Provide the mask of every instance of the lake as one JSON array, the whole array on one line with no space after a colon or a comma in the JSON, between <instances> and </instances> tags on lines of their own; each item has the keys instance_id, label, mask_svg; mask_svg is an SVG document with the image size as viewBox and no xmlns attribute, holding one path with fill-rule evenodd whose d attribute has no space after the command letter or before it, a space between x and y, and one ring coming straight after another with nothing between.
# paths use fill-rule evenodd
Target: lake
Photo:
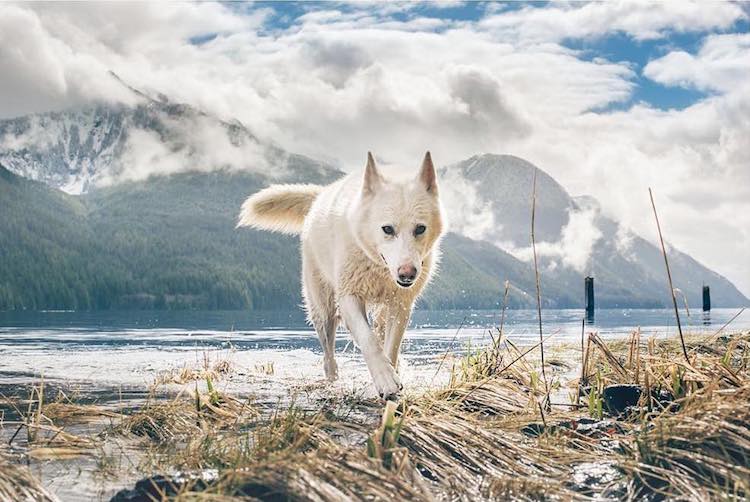
<instances>
[{"instance_id":1,"label":"lake","mask_svg":"<svg viewBox=\"0 0 750 502\"><path fill-rule=\"evenodd\" d=\"M322 356L315 333L306 324L302 312L186 311L73 312L63 311L23 312L0 312L0 380L3 386L30 383L44 376L46 381L73 384L86 388L143 387L165 372L181 368L199 366L225 358L240 370L237 377L226 383L232 390L276 394L270 390L276 386L323 378ZM468 347L486 345L491 339L488 332L500 324L500 311L458 310L454 311L416 311L404 342L401 372L405 382L420 386L434 384L434 369L446 352L461 352ZM638 326L645 336L668 336L677 332L672 310L609 309L596 311L595 321L584 326L586 331L597 331L605 340L626 336ZM543 310L543 332L550 337L548 344L580 341L582 310ZM340 332L337 342L337 352L343 384L367 386L368 376L362 360L345 332ZM532 310L510 310L506 313L505 330L511 340L520 345L534 344L538 339L537 313ZM715 309L709 314L694 310L689 317L681 311L683 330L687 332L714 333L737 313L738 309ZM750 311L746 311L732 322L727 331L750 329Z\"/></svg>"}]
</instances>

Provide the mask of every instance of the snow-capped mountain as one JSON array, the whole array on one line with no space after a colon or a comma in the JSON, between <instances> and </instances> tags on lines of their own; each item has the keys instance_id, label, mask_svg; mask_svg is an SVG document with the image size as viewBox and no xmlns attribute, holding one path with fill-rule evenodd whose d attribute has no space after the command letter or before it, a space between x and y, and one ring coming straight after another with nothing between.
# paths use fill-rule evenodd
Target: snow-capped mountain
<instances>
[{"instance_id":1,"label":"snow-capped mountain","mask_svg":"<svg viewBox=\"0 0 750 502\"><path fill-rule=\"evenodd\" d=\"M95 177L108 170L124 149L126 137L126 125L132 118L124 107L102 105L79 110L26 116L0 122L0 161L12 171L26 178L41 181L70 193L86 192Z\"/></svg>"},{"instance_id":2,"label":"snow-capped mountain","mask_svg":"<svg viewBox=\"0 0 750 502\"><path fill-rule=\"evenodd\" d=\"M41 113L0 121L0 163L12 172L29 179L37 180L72 194L81 194L98 185L105 185L122 180L141 180L152 174L170 174L175 172L211 170L221 168L257 171L276 179L330 173L331 167L303 156L289 153L271 144L263 144L239 121L227 122L184 104L177 104L160 95L155 98L129 87L135 99L135 105L115 104L100 104L58 112Z\"/></svg>"}]
</instances>

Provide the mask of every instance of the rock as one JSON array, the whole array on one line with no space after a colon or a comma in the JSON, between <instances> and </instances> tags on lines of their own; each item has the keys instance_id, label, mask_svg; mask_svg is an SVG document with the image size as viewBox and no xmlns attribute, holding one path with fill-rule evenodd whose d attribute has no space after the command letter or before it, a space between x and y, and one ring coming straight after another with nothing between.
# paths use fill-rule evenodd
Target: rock
<instances>
[{"instance_id":1,"label":"rock","mask_svg":"<svg viewBox=\"0 0 750 502\"><path fill-rule=\"evenodd\" d=\"M599 420L584 418L570 422L573 429L579 434L595 439L599 439L608 438L614 435L622 434L626 432L622 425L614 420Z\"/></svg>"},{"instance_id":2,"label":"rock","mask_svg":"<svg viewBox=\"0 0 750 502\"><path fill-rule=\"evenodd\" d=\"M544 424L542 423L533 422L525 425L520 429L521 433L529 437L537 437L544 433L546 429Z\"/></svg>"},{"instance_id":3,"label":"rock","mask_svg":"<svg viewBox=\"0 0 750 502\"><path fill-rule=\"evenodd\" d=\"M175 495L179 487L168 477L161 475L155 475L138 481L133 489L124 489L119 491L111 498L110 502L150 502L154 500L160 500L165 496Z\"/></svg>"},{"instance_id":4,"label":"rock","mask_svg":"<svg viewBox=\"0 0 750 502\"><path fill-rule=\"evenodd\" d=\"M621 415L627 412L628 408L637 406L642 393L642 389L639 385L623 384L606 386L602 393L604 409L612 415Z\"/></svg>"},{"instance_id":5,"label":"rock","mask_svg":"<svg viewBox=\"0 0 750 502\"><path fill-rule=\"evenodd\" d=\"M192 491L201 491L205 490L209 482L214 481L218 478L218 471L211 469L196 473L177 473L173 476L155 475L137 481L133 489L122 489L111 498L109 502L151 502L176 495L187 486Z\"/></svg>"}]
</instances>

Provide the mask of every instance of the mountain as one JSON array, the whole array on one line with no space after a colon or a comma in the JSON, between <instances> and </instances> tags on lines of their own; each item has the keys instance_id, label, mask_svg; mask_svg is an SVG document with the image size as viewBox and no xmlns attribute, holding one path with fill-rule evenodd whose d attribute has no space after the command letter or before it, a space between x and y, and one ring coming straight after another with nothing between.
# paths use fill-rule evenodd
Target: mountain
<instances>
[{"instance_id":1,"label":"mountain","mask_svg":"<svg viewBox=\"0 0 750 502\"><path fill-rule=\"evenodd\" d=\"M254 174L237 172L181 173L168 177L157 177L146 182L126 182L76 197L15 175L0 167L0 195L8 211L0 221L0 309L215 308L224 309L245 308L256 309L290 308L299 302L299 257L296 239L262 232L234 230L237 208L247 194L265 185L266 180Z\"/></svg>"},{"instance_id":2,"label":"mountain","mask_svg":"<svg viewBox=\"0 0 750 502\"><path fill-rule=\"evenodd\" d=\"M471 203L456 204L459 213L453 215L457 223L454 230L494 244L526 262L530 259L531 196L534 176L536 172L536 199L535 232L543 284L563 286L575 292L582 290L583 276L590 275L595 278L597 305L604 307L636 306L645 307L663 306L669 299L662 253L658 247L629 231L617 222L603 214L596 200L588 196L572 197L557 181L529 162L514 156L486 154L476 156L442 169L441 174L450 199L461 199ZM701 305L702 284L710 284L713 304L728 306L745 305L749 302L730 281L671 246L668 253L674 285L684 293L691 305ZM490 222L481 228L476 228L475 221Z\"/></svg>"},{"instance_id":3,"label":"mountain","mask_svg":"<svg viewBox=\"0 0 750 502\"><path fill-rule=\"evenodd\" d=\"M300 267L298 239L260 231L234 228L238 207L247 195L268 184L268 179L253 173L225 171L178 173L167 177L154 177L145 182L126 182L74 196L16 175L0 166L0 196L7 210L0 223L0 309L124 309L131 308L162 309L295 309L301 302L299 279ZM528 289L534 282L528 266L490 245L450 234L446 237L443 270L422 305L433 308L493 307L499 300L497 291L502 287L502 271ZM530 306L530 298L512 298L511 306Z\"/></svg>"},{"instance_id":4,"label":"mountain","mask_svg":"<svg viewBox=\"0 0 750 502\"><path fill-rule=\"evenodd\" d=\"M249 170L262 173L272 179L293 179L318 174L324 177L334 169L327 165L303 156L289 153L274 145L260 142L240 121L227 122L185 104L171 102L164 96L152 97L121 82L132 93L134 105L102 103L64 111L36 114L0 121L0 163L15 174L42 182L71 194L86 193L94 187L123 181L144 180L151 174L221 169L232 170Z\"/></svg>"},{"instance_id":5,"label":"mountain","mask_svg":"<svg viewBox=\"0 0 750 502\"><path fill-rule=\"evenodd\" d=\"M0 195L5 211L0 226L0 309L121 309L125 308L258 309L287 309L299 306L299 252L296 238L245 229L235 230L237 208L246 196L269 183L264 176L248 172L226 171L180 173L137 182L124 182L74 197L35 181L24 179L0 167ZM513 308L534 306L534 273L531 265L498 248L493 244L450 233L444 238L442 268L420 304L427 308L495 308L500 302L505 279L513 284L509 305ZM577 307L581 305L582 275L574 273L544 272L541 279L545 307ZM609 293L623 306L643 304L644 300L626 291ZM653 296L645 300L663 306L664 282L656 280ZM598 279L600 304L606 303L606 290ZM337 177L333 172L328 179L315 179L323 183Z\"/></svg>"},{"instance_id":6,"label":"mountain","mask_svg":"<svg viewBox=\"0 0 750 502\"><path fill-rule=\"evenodd\" d=\"M290 237L234 227L238 208L247 195L275 182L329 183L343 174L334 167L262 142L240 123L222 121L194 108L133 90L135 105L100 105L0 121L0 198L4 211L0 226L0 309L112 309L116 308L267 309L296 308L300 302L298 241ZM510 307L535 306L535 279L529 247L530 198L533 176L537 184L536 235L542 275L542 298L545 307L581 307L584 275L594 274L598 307L659 307L669 300L660 250L603 215L594 199L570 196L552 177L522 159L505 155L480 155L441 169L441 192L449 209L452 232L444 238L441 271L420 302L426 308L497 308L506 278L511 284ZM673 248L669 251L675 285L685 292L691 304L699 304L700 284L710 283L715 306L747 305L748 301L730 282Z\"/></svg>"}]
</instances>

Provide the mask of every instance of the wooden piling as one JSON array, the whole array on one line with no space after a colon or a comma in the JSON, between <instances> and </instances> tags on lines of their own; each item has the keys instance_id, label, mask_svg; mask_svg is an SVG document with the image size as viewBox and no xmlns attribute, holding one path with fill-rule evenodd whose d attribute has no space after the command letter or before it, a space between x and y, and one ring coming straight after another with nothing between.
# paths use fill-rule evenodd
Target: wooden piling
<instances>
[{"instance_id":1,"label":"wooden piling","mask_svg":"<svg viewBox=\"0 0 750 502\"><path fill-rule=\"evenodd\" d=\"M710 287L707 285L703 285L702 292L702 296L703 312L707 312L711 310Z\"/></svg>"},{"instance_id":2,"label":"wooden piling","mask_svg":"<svg viewBox=\"0 0 750 502\"><path fill-rule=\"evenodd\" d=\"M594 292L594 278L588 275L585 279L585 307L586 319L590 321L594 318L595 303Z\"/></svg>"}]
</instances>

